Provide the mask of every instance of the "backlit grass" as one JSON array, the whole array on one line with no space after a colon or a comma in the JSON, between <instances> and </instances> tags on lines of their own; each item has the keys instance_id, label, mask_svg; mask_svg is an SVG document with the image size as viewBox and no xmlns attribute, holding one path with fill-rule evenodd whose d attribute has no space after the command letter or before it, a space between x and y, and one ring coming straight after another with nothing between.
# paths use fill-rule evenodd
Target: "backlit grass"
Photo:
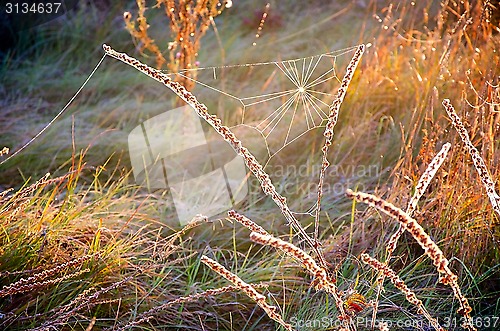
<instances>
[{"instance_id":1,"label":"backlit grass","mask_svg":"<svg viewBox=\"0 0 500 331\"><path fill-rule=\"evenodd\" d=\"M499 172L498 105L500 101L498 83L498 18L488 2L451 2L393 3L378 1L341 1L336 4L273 2L259 38L255 36L265 3L236 2L216 18L217 34L210 29L202 40L199 55L200 66L216 66L302 57L364 43L367 47L341 107L327 159L340 172L325 179L325 186L346 183L323 193L318 236L344 302L355 292L378 304L378 320L422 321L417 309L388 280L377 297L377 273L361 261L362 252L384 263L388 239L398 227L391 219L345 197L345 188L367 192L405 208L428 164L446 142L452 144L448 155L419 202L413 216L447 257L464 296L468 298L475 321L500 315L499 289L500 269L498 218L467 150L441 103L449 98L495 182ZM135 184L126 150L129 131L144 120L172 108L177 102L173 93L125 65L107 58L67 113L25 151L0 167L0 192L12 187L0 200L0 282L6 294L0 298L0 327L9 330L44 329L117 329L137 322L142 329L255 330L279 327L252 300L238 290L193 296L231 284L202 264L202 254L216 261L247 283L265 285L257 289L288 324L299 330L327 330L340 316L334 298L313 288L317 281L294 260L278 250L253 243L248 230L228 218L199 220L185 230L174 221L176 212L159 193L150 193ZM11 153L34 135L62 108L101 57L103 42L152 65L155 59L141 56L124 28L123 11L136 11L135 2L123 2L107 8L83 7L74 15L38 28L34 42L22 42L4 58L0 69L3 85L1 89L0 147L9 146ZM406 232L400 239L390 266L426 307L427 312L449 330L459 330L452 322L459 307L450 288L438 282L438 273L411 236ZM278 192L285 194L291 210L305 211L315 204L318 194L308 184L317 182L324 137L320 128L284 150L266 167ZM247 202L237 210L272 234L315 255L302 236L289 228L278 207L255 186ZM151 12L150 29L159 45L168 45L170 34L165 32L164 18ZM304 174L277 174L277 168L286 165L304 166ZM208 112L231 117L231 111L208 99ZM309 216L295 215L308 234L315 232ZM373 307L368 306L356 315L370 321ZM374 170L361 176L348 171L363 166ZM145 321L142 314L155 307L163 307ZM358 325L357 330L370 329L370 322ZM194 87L193 92L201 101L205 96ZM494 326L477 325L478 329L493 330Z\"/></svg>"}]
</instances>

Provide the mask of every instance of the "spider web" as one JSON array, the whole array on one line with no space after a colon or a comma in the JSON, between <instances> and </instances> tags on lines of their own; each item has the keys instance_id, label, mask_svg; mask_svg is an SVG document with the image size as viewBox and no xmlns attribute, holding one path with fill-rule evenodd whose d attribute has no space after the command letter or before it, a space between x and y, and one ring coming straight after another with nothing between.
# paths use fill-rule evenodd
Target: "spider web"
<instances>
[{"instance_id":1,"label":"spider web","mask_svg":"<svg viewBox=\"0 0 500 331\"><path fill-rule=\"evenodd\" d=\"M201 68L183 70L177 73L166 73L172 76L178 76L196 82L193 92L208 107L209 111L216 112L219 118L236 132L237 136L245 142L245 137L254 132L264 143L268 160L307 133L325 125L329 114L329 107L333 101L346 67L357 47L344 49L312 56L288 60ZM196 78L190 78L190 71L196 71ZM238 131L247 131L241 137ZM263 146L255 140L255 146Z\"/></svg>"}]
</instances>

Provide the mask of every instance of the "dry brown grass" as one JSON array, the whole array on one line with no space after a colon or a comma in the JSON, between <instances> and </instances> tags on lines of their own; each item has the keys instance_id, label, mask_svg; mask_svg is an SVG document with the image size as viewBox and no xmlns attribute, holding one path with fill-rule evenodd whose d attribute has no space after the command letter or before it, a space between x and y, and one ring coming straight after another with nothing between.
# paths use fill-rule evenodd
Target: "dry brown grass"
<instances>
[{"instance_id":1,"label":"dry brown grass","mask_svg":"<svg viewBox=\"0 0 500 331\"><path fill-rule=\"evenodd\" d=\"M287 330L290 331L294 330L291 325L285 322L275 306L269 305L266 301L266 297L257 291L254 286L247 283L242 280L238 276L234 274L229 271L224 267L217 262L204 255L201 257L201 261L209 267L215 272L229 281L234 284L237 289L242 291L258 304L266 313L269 317L277 322Z\"/></svg>"},{"instance_id":2,"label":"dry brown grass","mask_svg":"<svg viewBox=\"0 0 500 331\"><path fill-rule=\"evenodd\" d=\"M232 1L221 2L204 0L190 1L159 0L153 8L161 10L161 6L167 19L172 41L168 42L168 47L161 47L150 35L148 31L149 27L146 11L151 8L147 8L145 0L137 0L138 13L134 23L130 12L125 12L123 16L127 30L135 40L141 52L148 50L156 59L156 68L161 69L166 63L169 71L176 73L186 69L189 69L175 78L189 91L194 87L197 71L189 70L197 67L196 61L200 47L201 40L211 26L215 27L214 18L220 14L226 8L231 7ZM168 60L164 57L164 52L168 52Z\"/></svg>"},{"instance_id":3,"label":"dry brown grass","mask_svg":"<svg viewBox=\"0 0 500 331\"><path fill-rule=\"evenodd\" d=\"M460 4L449 1L443 3L434 28L430 27L429 8L422 8L424 29L416 21L406 22L396 15L406 16L411 7L407 2L396 8L389 5L382 20L384 32L377 41L383 47L372 47L367 51L371 62L359 66L363 73L356 79L354 74L365 48L362 44L348 66L335 100L331 106L321 151L321 170L314 218L314 234L297 219L284 195L280 193L263 167L227 126L191 93L187 80L180 84L167 75L105 45L106 54L126 63L165 85L191 106L239 155L259 182L263 192L270 197L291 227L288 242L235 210L228 211L228 217L251 230L250 240L278 249L299 262L312 275L314 288L333 296L342 330L357 330L353 316L345 309L348 298L340 288L352 280L345 278L339 265L331 269L324 259L319 234L325 172L330 163L328 153L333 141L333 130L339 119L339 109L346 96L351 80L368 95L361 108L371 112L369 103L376 99L370 87L381 85L388 96L380 107L385 116L402 123L397 140L402 143L399 162L393 166L393 182L381 183L376 195L347 190L349 197L374 207L396 220L399 227L387 243L380 239L379 229L373 228L378 244L362 243L376 254L376 245L387 251L384 263L363 252L360 260L378 271L379 292L369 306L359 293L360 313L372 305L373 319L377 318L384 276L388 278L438 331L443 329L417 296L390 264L392 254L413 250L410 245L397 245L405 231L411 235L436 267L440 282L450 286L460 305L458 314L464 317L466 329L475 330L470 306L459 285L459 274L449 258L453 249L442 238L448 239L451 232L457 241L468 231L456 231L476 212L490 231L486 235L484 223L479 225L478 236L495 238L494 214L499 212L499 199L493 179L498 174L495 131L498 126L498 90L489 61L498 62L498 54L489 59L476 50L477 46L489 47L495 42L488 39L493 33L488 3L473 4L467 1ZM66 283L71 279L95 271L95 265L54 277L67 269L80 266L98 256L96 277L106 277L106 287L82 289L67 303L42 313L27 312L28 316L8 315L8 320L29 321L46 318L35 331L62 327L76 314L100 305L112 308L118 322L108 327L122 329L145 325L166 315L165 324L176 325L167 311L174 306L241 290L259 305L270 318L289 331L294 327L283 318L289 315L270 305L257 289L261 284L248 283L219 263L204 255L199 259L193 259L201 249L191 247L184 242L189 232L208 223L203 216L165 239L161 229L150 230L142 222L138 228L128 228L136 213L116 216L125 218L119 229L109 229L102 224L102 210L113 213L108 205L118 190L103 199L106 208L95 211L97 224L79 231L88 233L76 239L80 244L77 258L41 269L31 269L32 276L10 281L30 270L1 273L10 280L0 292L4 297L27 293L35 297L40 289ZM71 219L77 219L88 211L82 202L68 200L69 205L54 203L59 187L43 196L47 204L36 204L36 199L46 187L65 181L67 191L74 191L83 166L82 160L73 159L74 165L67 175L53 180L46 176L9 197L10 191L1 192L2 204L0 215L10 237L3 237L5 242L21 231L12 228L28 213L36 213L36 224L23 234L26 241L51 217L56 218L63 213L75 213ZM190 294L181 293L187 288L217 283L217 277L201 278L194 275L190 283L182 283L172 293L158 286L165 279L179 279L189 273L196 274L194 265L200 261L235 285L199 290ZM464 104L470 103L473 114L459 118L449 100L443 103L459 136L445 129L446 121L437 109L439 95L461 86ZM166 60L147 32L144 2L139 0L138 26L132 23L130 14L124 15L130 34L144 42L142 46L155 54L160 67ZM128 303L125 313L121 309L121 299L110 295L111 291L120 292L124 289L145 300L154 307L138 312L139 303ZM262 263L240 252L234 242L230 262L244 256L243 271L266 274ZM192 64L199 46L195 42L186 46L187 55L181 55L182 63L169 62L185 68ZM479 181L469 170L465 155L456 148L458 137L464 143L479 174ZM171 18L173 32L179 37L183 28L178 25L190 23L190 32L197 22L193 17L185 23L178 16ZM387 128L381 123L379 141L394 150L395 140L382 133ZM198 39L208 27L211 11L203 7L194 12L206 11ZM92 329L100 319L87 315L87 328ZM121 272L134 275L119 281L109 276ZM443 231L436 241L429 234L429 229ZM339 122L346 127L363 116L359 116ZM378 142L361 140L363 147L369 149ZM120 243L126 231L133 232L126 244ZM405 213L387 200L408 206ZM179 268L187 263L186 272L167 268L173 265ZM130 248L142 245L148 248L138 252ZM414 112L397 112L406 107L414 107ZM367 222L371 219L365 215L358 222ZM365 138L368 133L360 133L356 139ZM84 193L81 201L93 199ZM277 261L275 253L265 258ZM380 323L380 330L388 329L387 324ZM357 229L351 227L349 241ZM151 275L151 283L141 280ZM405 107L394 107L404 101ZM353 203L353 225L356 213ZM221 248L221 257L228 252ZM404 73L416 77L410 80ZM475 100L469 100L471 90ZM436 156L437 146L443 146ZM304 310L316 307L304 305ZM482 85L483 90L471 89ZM170 56L177 50L172 46Z\"/></svg>"},{"instance_id":4,"label":"dry brown grass","mask_svg":"<svg viewBox=\"0 0 500 331\"><path fill-rule=\"evenodd\" d=\"M458 284L458 277L449 267L449 260L446 258L441 250L420 225L413 218L403 211L390 203L372 195L360 192L354 192L348 189L347 196L361 202L366 203L390 216L400 223L405 230L409 232L422 248L433 263L440 275L439 281L442 283L451 287L457 299L459 300L460 308L457 312L465 318L464 325L468 330L476 330L472 321L471 313L472 309L469 304L468 301L462 293Z\"/></svg>"},{"instance_id":5,"label":"dry brown grass","mask_svg":"<svg viewBox=\"0 0 500 331\"><path fill-rule=\"evenodd\" d=\"M375 270L382 274L386 277L390 279L391 283L402 292L406 296L406 300L418 308L418 312L422 315L429 321L436 331L444 331L445 329L440 326L438 320L432 317L425 308L421 300L417 298L416 294L410 289L408 287L390 267L388 267L386 263L383 263L371 257L367 254L363 253L361 256L361 261L367 264ZM383 288L383 279L379 285Z\"/></svg>"}]
</instances>

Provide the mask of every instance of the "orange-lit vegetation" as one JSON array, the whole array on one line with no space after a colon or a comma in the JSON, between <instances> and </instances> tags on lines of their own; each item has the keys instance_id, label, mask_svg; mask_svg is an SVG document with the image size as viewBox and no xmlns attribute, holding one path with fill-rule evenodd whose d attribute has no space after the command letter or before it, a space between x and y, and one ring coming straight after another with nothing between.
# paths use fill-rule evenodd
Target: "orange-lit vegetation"
<instances>
[{"instance_id":1,"label":"orange-lit vegetation","mask_svg":"<svg viewBox=\"0 0 500 331\"><path fill-rule=\"evenodd\" d=\"M105 52L158 80L186 102L242 156L261 189L248 204L215 221L200 216L182 228L163 221L175 213L170 206L160 209L161 198L134 185L126 157L119 153L103 155L99 139L110 133L117 141L139 115L130 115L136 106L162 108L161 100L150 106L136 87L154 83L152 79L136 82L129 76L112 85L106 75L101 77L103 92L90 86L90 95L107 102L99 105L110 111L94 114L99 107L84 103L83 119L94 119L99 130L88 130L94 145L82 149L74 131L85 130L78 118L65 123L71 133L69 152L52 142L58 148L51 165L30 150L2 166L0 201L0 327L7 330L96 329L148 329L251 330L255 329L326 330L334 326L338 330L399 329L388 322L411 321L417 330L495 329L499 328L500 260L500 203L496 180L500 174L499 7L491 1L432 1L412 2L356 1L333 5L312 1L305 4L261 4L256 9L249 3L197 1L161 1L149 9L142 0L125 12L125 28L137 43L138 53L131 47L129 34L118 46L107 37L106 44L127 49L127 55L105 45ZM264 58L283 57L304 45L305 31L324 36L325 22L338 29L356 19L361 25L345 41L357 46L329 109L329 116L320 134L282 151L278 161L293 164L315 159L321 170L300 180L324 186L346 178L325 176L328 167L346 168L353 165L377 165L381 171L374 176L358 179L338 196L319 192L282 196L282 184L245 147L245 141L217 120L224 115L197 100L196 71L187 71L191 76L175 80L166 74L141 65L143 54L151 52L159 69L165 65L172 72L193 67L205 47L219 48L219 57L233 57L231 53L265 46L266 26L261 13L270 21L279 21L268 34L269 44L283 47L279 54L259 54ZM11 151L26 140L20 130L34 124L14 112L23 102L7 92L2 121L11 134L0 136ZM6 82L19 87L22 68L6 60L2 72ZM37 173L56 172L21 184L13 181L15 171L27 176L25 168ZM50 100L56 85L49 82L43 87L33 86L23 92L31 98L30 89ZM165 8L170 31L153 18L146 15ZM256 26L246 35L235 31L247 29L252 13L258 17ZM110 73L124 73L126 65L108 62ZM293 210L316 205L310 213L296 214ZM117 27L103 26L98 30L104 35ZM263 33L254 47L256 32ZM83 8L82 17L94 11ZM368 322L355 323L361 317Z\"/></svg>"}]
</instances>

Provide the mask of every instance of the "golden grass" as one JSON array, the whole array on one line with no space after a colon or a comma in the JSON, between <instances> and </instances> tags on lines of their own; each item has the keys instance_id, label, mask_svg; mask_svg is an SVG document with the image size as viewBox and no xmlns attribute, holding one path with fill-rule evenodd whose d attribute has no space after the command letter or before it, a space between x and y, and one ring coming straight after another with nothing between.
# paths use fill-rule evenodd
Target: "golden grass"
<instances>
[{"instance_id":1,"label":"golden grass","mask_svg":"<svg viewBox=\"0 0 500 331\"><path fill-rule=\"evenodd\" d=\"M146 50L150 52L155 56L157 69L161 69L166 63L169 70L173 72L177 72L182 69L191 69L196 67L196 61L201 44L201 40L211 26L215 27L214 18L222 13L225 8L231 7L233 1L223 1L225 2L202 0L190 1L182 0L178 1L168 0L163 0L157 1L156 5L152 8L146 7L146 1L142 0L137 0L137 17L133 23L132 18L132 14L126 11L123 16L125 23L126 29L135 40L141 52ZM168 43L168 47L161 47L150 35L148 31L149 27L146 11L153 8L159 11L162 6L166 17L168 21L168 27L173 41ZM182 84L187 90L191 90L195 85L193 79L196 79L196 71L186 71L185 76L177 76L178 82ZM163 51L168 51L169 57L168 62L163 55Z\"/></svg>"},{"instance_id":2,"label":"golden grass","mask_svg":"<svg viewBox=\"0 0 500 331\"><path fill-rule=\"evenodd\" d=\"M367 264L375 270L382 274L390 279L391 283L402 292L405 296L407 301L416 306L418 309L419 314L423 315L431 324L435 330L444 331L445 329L440 326L438 321L430 315L424 306L421 300L417 298L416 294L410 289L408 287L390 267L388 267L386 263L383 263L371 257L368 254L364 253L361 256L361 261ZM381 288L384 284L380 284Z\"/></svg>"},{"instance_id":3,"label":"golden grass","mask_svg":"<svg viewBox=\"0 0 500 331\"><path fill-rule=\"evenodd\" d=\"M93 254L91 255L86 255L72 260L54 267L35 274L27 278L23 278L13 283L3 287L0 291L0 297L3 297L11 295L33 291L39 288L63 281L72 277L76 277L83 273L91 271L87 268L52 280L46 280L49 278L67 269L80 265L93 258L98 258L98 254Z\"/></svg>"},{"instance_id":4,"label":"golden grass","mask_svg":"<svg viewBox=\"0 0 500 331\"><path fill-rule=\"evenodd\" d=\"M353 192L351 189L346 191L347 196L360 202L366 203L390 216L400 223L405 230L409 232L422 248L433 263L440 275L439 281L444 284L448 285L452 288L456 298L459 300L460 307L457 312L465 318L464 325L468 330L476 330L473 323L470 314L472 310L467 299L463 295L457 282L458 276L449 269L449 260L446 258L441 250L420 225L420 224L403 211L390 203L370 194L359 192Z\"/></svg>"},{"instance_id":5,"label":"golden grass","mask_svg":"<svg viewBox=\"0 0 500 331\"><path fill-rule=\"evenodd\" d=\"M258 304L266 313L269 317L277 322L287 330L291 331L294 330L291 325L285 322L275 306L268 305L266 301L266 297L258 292L253 286L247 283L242 280L238 276L234 274L229 271L224 267L217 262L204 255L201 257L201 261L209 267L215 272L221 276L222 276L232 283L233 283L236 288L242 291Z\"/></svg>"},{"instance_id":6,"label":"golden grass","mask_svg":"<svg viewBox=\"0 0 500 331\"><path fill-rule=\"evenodd\" d=\"M411 198L405 213L411 216L417 208L417 204L444 161L452 144L447 143L443 145L440 151L432 160L420 178L415 188L415 192ZM398 228L394 234L390 238L387 244L387 254L384 266L388 266L391 261L392 256L396 248L398 241L405 231L405 227L400 223ZM384 273L380 272L377 280L378 286L377 293L375 301L378 302L382 289L383 289ZM377 315L378 305L375 303L372 318L372 327L375 323L375 320Z\"/></svg>"},{"instance_id":7,"label":"golden grass","mask_svg":"<svg viewBox=\"0 0 500 331\"><path fill-rule=\"evenodd\" d=\"M298 235L290 231L290 241L283 240L249 218L247 212L229 211L227 216L252 231L250 238L253 242L275 248L298 261L314 277L315 290L323 290L334 299L341 330L357 330L353 316L345 309L348 299L340 289L353 280L344 278L339 264L331 270L320 247L321 205L325 206L323 191L334 127L339 122L336 134L346 146L351 143L348 132L368 151L399 152L400 161L393 167L393 183L378 183L377 196L387 192L389 200L399 202L413 189L405 212L375 195L347 190L348 197L373 206L398 221L398 228L386 243L378 239L385 234L374 230L380 250L366 242L371 252L387 251L384 263L363 252L360 260L378 271L378 294L367 306L363 295L361 314L368 306L373 306L373 320L377 319L384 276L388 278L437 330L443 330L437 318L433 318L417 295L390 266L392 255L407 246L396 246L406 230L424 250L440 274L439 282L450 286L461 307L456 311L463 316L467 330L475 330L469 303L459 287L459 278L446 257L451 249L445 242L450 233L462 235L465 231L455 231L451 226L463 227L458 218L468 219L470 215L485 208L484 214L493 238L495 229L478 188L484 187L494 212L499 214L499 197L495 190L496 167L489 172L484 159L495 165L495 126L497 122L498 86L491 83L485 93L474 90L473 114L462 121L447 99L443 105L472 159L480 178L477 184L469 174L464 156L447 142L456 136L445 130L441 115L434 108L440 95L462 86L462 91L490 80L484 69L490 60L475 50L474 35L488 46L492 31L467 22L481 17L478 12L486 3L454 5L453 1L444 3L434 29L430 29L429 15L424 15L423 23L427 33L416 34L419 23L412 20L403 35L398 24L406 24L394 11L406 16L411 7L406 3L397 8L388 6L377 47L371 47L364 56L365 64L359 62L366 47L360 46L350 63L330 110L321 151L321 165L314 218L314 236L298 219L263 167L234 134L183 86L158 70L149 67L132 57L104 45L106 54L126 63L165 85L186 102L234 148L260 183L262 191L269 196ZM9 245L1 249L4 260L12 249L12 256L23 254L22 248L32 245L42 253L48 245L55 258L44 268L39 268L40 261L49 261L42 254L29 251L28 257L11 271L2 271L7 283L0 291L0 296L20 300L21 293L60 304L40 312L31 308L24 317L10 309L5 321L39 323L35 330L61 328L77 314L92 308L110 309L102 314L117 320L114 324L86 314L87 329L106 327L121 330L136 326L146 327L156 319L170 325L177 325L176 316L190 311L190 307L182 305L240 290L256 302L270 318L289 331L295 326L286 321L276 307L267 303L266 297L257 291L262 284L248 283L219 263L204 255L199 259L194 258L203 248L189 246L193 231L206 231L207 219L202 216L165 239L162 227L150 229L148 223L155 218L139 212L140 208L125 213L115 212L112 205L128 192L120 184L92 182L95 190L75 192L84 164L74 156L72 168L66 175L51 180L48 175L9 196L11 190L0 191L2 225L5 230L1 240ZM221 256L232 263L244 280L254 274L275 280L279 272L267 273L266 268L277 259L275 254L251 256L252 245L246 254L237 244L233 233L231 250L220 249ZM78 287L66 298L61 298L65 292L58 293L71 279L88 277L91 288ZM200 261L235 285L220 287L217 276L200 276L197 265ZM64 231L77 236L73 255L58 246ZM339 108L345 99L360 106L361 112L339 117ZM356 225L371 220L364 216L358 221L354 203L349 241L359 229ZM189 278L171 290L161 282ZM58 229L48 231L47 240L35 237L48 225ZM54 199L62 190L72 193L61 204ZM354 121L362 122L370 129L356 134ZM75 220L79 227L87 221L94 221L87 227L76 229L64 219ZM382 87L384 100L376 102L375 87ZM201 284L214 289L198 289L192 294L182 293ZM102 199L95 209L86 208L85 202ZM425 229L443 231L434 241ZM215 232L210 244L217 245L222 232ZM463 216L453 208L455 201L458 208L471 209ZM41 295L40 289L54 290L50 297ZM148 28L144 19L138 26L144 34ZM362 93L347 94L349 84ZM111 226L110 219L120 219L118 229ZM268 211L261 219L279 218ZM131 17L126 14L127 27L132 32ZM391 128L389 123L402 122L401 128ZM380 122L360 121L365 118L380 118ZM109 195L99 195L99 188L111 191ZM394 147L396 140L403 144L400 151ZM288 289L283 271L283 293ZM388 330L387 324L379 323L379 330ZM135 195L123 203L137 202ZM330 221L330 209L322 208ZM297 304L289 312L300 310L301 304ZM173 313L168 310L177 305L182 306ZM379 135L374 139L365 139L375 132ZM469 6L465 13L456 6ZM473 75L462 69L469 65ZM106 286L97 288L104 277ZM51 184L56 184L54 191L47 191ZM66 271L82 265L80 271ZM440 152L435 156L436 146L441 146ZM322 309L312 305L303 309ZM441 316L449 312L435 310ZM359 64L360 76L354 74ZM337 240L333 237L322 244ZM140 312L143 303L148 308ZM100 168L93 175L97 179ZM201 321L196 325L205 328Z\"/></svg>"},{"instance_id":8,"label":"golden grass","mask_svg":"<svg viewBox=\"0 0 500 331\"><path fill-rule=\"evenodd\" d=\"M317 192L317 200L315 214L315 224L314 233L315 245L318 246L319 221L321 209L321 201L323 193L323 187L326 171L329 165L328 156L328 151L331 145L334 134L334 128L338 120L339 112L341 106L346 96L349 85L352 80L357 67L365 51L365 45L360 45L357 49L346 69L346 72L342 80L341 85L338 90L335 99L329 109L328 121L325 127L324 133L325 141L322 150L322 159L319 177L319 180Z\"/></svg>"},{"instance_id":9,"label":"golden grass","mask_svg":"<svg viewBox=\"0 0 500 331\"><path fill-rule=\"evenodd\" d=\"M286 199L277 192L268 175L252 154L245 148L228 127L223 126L217 116L208 114L206 106L198 102L195 96L188 91L181 85L172 81L170 77L141 63L137 60L123 53L118 53L105 44L104 49L107 54L132 66L152 78L162 83L173 91L183 100L192 106L200 117L204 119L233 147L237 154L243 157L247 166L259 180L264 193L271 196L289 222L317 254L321 267L317 265L313 258L292 244L271 236L261 227L233 211L229 212L230 217L255 230L250 237L253 241L266 245L270 245L296 257L315 277L319 284L319 288L324 288L333 296L342 321L345 327L353 327L349 322L349 317L344 311L342 299L334 284L327 274L324 258L318 247L317 243L313 242L302 226L294 217L286 203ZM395 207L391 204L372 195L362 193L358 193L348 190L347 195L360 201L370 204L398 220L403 229L409 231L431 259L441 275L440 280L443 284L449 284L459 301L461 306L458 312L466 318L465 326L470 330L475 330L470 314L471 310L467 300L462 294L457 282L458 278L448 267L449 263L441 250L430 238L424 230L410 215ZM328 166L327 154L333 135L333 127L336 123L339 109L358 63L364 50L364 46L360 46L350 63L336 99L330 108L331 112L325 131L326 140L323 147L323 159L320 176L320 181L315 222L315 234L317 234L317 229L321 199L321 192L325 171ZM444 160L450 147L449 143L445 144L442 149L427 168L417 186L415 195L408 207L410 213L414 211L419 199ZM391 238L389 245L389 259L402 232L398 229L395 238ZM204 262L222 272L228 271L213 261L205 258ZM281 323L282 319L265 308L269 316ZM251 293L250 297L257 301L258 297ZM436 320L431 320L434 325Z\"/></svg>"},{"instance_id":10,"label":"golden grass","mask_svg":"<svg viewBox=\"0 0 500 331\"><path fill-rule=\"evenodd\" d=\"M495 184L489 173L485 163L478 150L474 146L470 140L469 135L460 118L456 113L453 106L449 100L443 100L443 105L452 121L453 125L459 134L469 153L474 163L474 165L485 188L488 197L495 212L500 216L500 197L495 189Z\"/></svg>"},{"instance_id":11,"label":"golden grass","mask_svg":"<svg viewBox=\"0 0 500 331\"><path fill-rule=\"evenodd\" d=\"M171 301L165 303L150 309L142 313L138 316L132 321L123 326L120 327L116 330L125 330L134 326L143 324L154 318L154 316L160 313L168 307L198 300L230 292L235 292L242 289L239 285L232 286L232 285L219 288L206 290L200 293L194 294L188 296L180 297ZM262 287L266 287L266 284L247 284L250 288L256 289ZM208 261L203 263L209 263Z\"/></svg>"}]
</instances>

